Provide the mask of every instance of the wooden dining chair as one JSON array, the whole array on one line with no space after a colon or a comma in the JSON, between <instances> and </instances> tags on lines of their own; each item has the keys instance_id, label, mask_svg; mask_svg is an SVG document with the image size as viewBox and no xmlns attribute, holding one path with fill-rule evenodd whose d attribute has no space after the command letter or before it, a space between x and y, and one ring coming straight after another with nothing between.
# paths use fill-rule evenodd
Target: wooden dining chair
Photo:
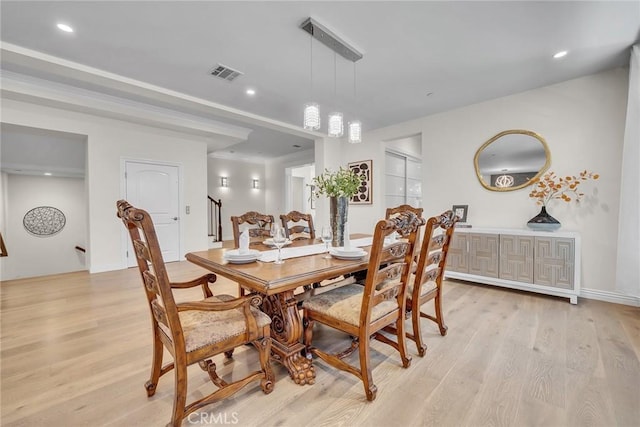
<instances>
[{"instance_id":1,"label":"wooden dining chair","mask_svg":"<svg viewBox=\"0 0 640 427\"><path fill-rule=\"evenodd\" d=\"M456 223L460 218L455 215L453 211L449 210L439 215L432 217L427 220L420 252L416 273L410 276L408 284L406 310L411 314L413 330L413 334L408 333L407 337L415 342L419 356L424 356L427 347L422 339L420 318L426 318L437 323L442 336L446 335L448 327L444 324L442 309L442 283L444 275L448 251ZM422 304L434 299L435 309L435 317L421 311Z\"/></svg>"},{"instance_id":2,"label":"wooden dining chair","mask_svg":"<svg viewBox=\"0 0 640 427\"><path fill-rule=\"evenodd\" d=\"M275 221L273 215L262 214L254 211L250 211L238 216L231 216L231 218L235 247L239 248L239 239L241 232L240 225L245 224L249 233L250 241L253 242L261 242L265 239L270 237L271 229Z\"/></svg>"},{"instance_id":3,"label":"wooden dining chair","mask_svg":"<svg viewBox=\"0 0 640 427\"><path fill-rule=\"evenodd\" d=\"M372 245L370 249L367 275L364 286L356 284L348 284L311 297L303 302L304 342L307 355L314 355L333 366L357 376L363 383L367 400L372 401L376 398L377 390L372 378L370 358L370 342L372 338L387 344L399 351L403 367L409 367L411 360L406 351L404 326L406 297L405 290L417 231L425 221L410 212L403 212L388 220L382 220L376 223ZM319 322L343 332L354 338L349 348L341 352L329 354L312 345L314 322ZM359 368L341 360L357 350L359 354ZM384 247L384 238L395 231L404 238ZM394 325L396 332L396 341L382 334L380 330L389 325Z\"/></svg>"},{"instance_id":4,"label":"wooden dining chair","mask_svg":"<svg viewBox=\"0 0 640 427\"><path fill-rule=\"evenodd\" d=\"M117 214L122 220L130 235L151 314L153 341L153 356L150 378L145 385L148 397L154 396L160 376L174 369L175 385L172 419L170 425L180 427L184 418L201 407L221 400L233 394L251 382L259 380L264 394L270 393L274 386L274 376L270 363L271 340L270 335L270 318L257 308L261 303L261 297L255 294L237 298L222 294L214 296L208 284L216 281L216 274L207 274L187 282L171 282L166 270L152 219L146 211L133 207L124 199L117 202ZM259 351L260 370L249 373L246 377L227 382L216 374L216 364L210 359L223 352L229 358L235 348L250 343ZM196 363L206 372L217 388L211 393L187 405L187 367ZM190 302L176 303L173 294L174 289L192 288L200 285L204 295L204 300ZM173 357L173 362L162 366L163 345Z\"/></svg>"},{"instance_id":5,"label":"wooden dining chair","mask_svg":"<svg viewBox=\"0 0 640 427\"><path fill-rule=\"evenodd\" d=\"M282 224L288 238L293 241L298 240L315 240L316 237L313 222L313 218L311 214L304 214L295 210L285 214L281 214L280 217Z\"/></svg>"}]
</instances>

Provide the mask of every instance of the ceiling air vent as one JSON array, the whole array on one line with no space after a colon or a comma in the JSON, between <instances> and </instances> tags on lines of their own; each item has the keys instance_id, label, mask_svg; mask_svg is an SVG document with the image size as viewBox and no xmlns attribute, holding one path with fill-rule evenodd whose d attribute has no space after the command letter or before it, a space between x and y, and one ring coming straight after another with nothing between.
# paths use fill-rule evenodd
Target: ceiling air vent
<instances>
[{"instance_id":1,"label":"ceiling air vent","mask_svg":"<svg viewBox=\"0 0 640 427\"><path fill-rule=\"evenodd\" d=\"M243 74L242 72L232 69L222 64L218 64L214 70L210 72L214 76L228 81L232 81Z\"/></svg>"}]
</instances>

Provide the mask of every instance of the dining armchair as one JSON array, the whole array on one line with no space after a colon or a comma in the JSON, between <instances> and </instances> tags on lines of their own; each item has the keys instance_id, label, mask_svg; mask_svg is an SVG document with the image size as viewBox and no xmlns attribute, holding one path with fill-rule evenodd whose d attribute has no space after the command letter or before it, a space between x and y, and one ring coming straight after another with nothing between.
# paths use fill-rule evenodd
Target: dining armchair
<instances>
[{"instance_id":1,"label":"dining armchair","mask_svg":"<svg viewBox=\"0 0 640 427\"><path fill-rule=\"evenodd\" d=\"M416 273L410 276L408 284L406 305L407 313L411 315L413 333L406 336L416 343L418 354L423 357L427 348L422 339L420 319L425 318L437 323L441 335L445 336L448 329L443 320L442 307L442 285L445 269L447 256L456 223L459 219L453 211L449 210L439 215L429 218L426 223L423 241L420 251ZM435 308L435 317L421 311L421 307L429 300L434 300Z\"/></svg>"},{"instance_id":2,"label":"dining armchair","mask_svg":"<svg viewBox=\"0 0 640 427\"><path fill-rule=\"evenodd\" d=\"M372 338L389 345L399 351L403 368L410 367L411 359L406 350L404 326L406 297L405 293L417 231L425 221L410 212L402 212L388 220L380 220L375 227L373 241L369 254L368 268L364 286L357 284L348 284L308 298L302 303L303 313L304 343L307 357L316 356L334 367L352 374L362 380L367 400L372 401L376 398L377 388L373 382L370 358L370 342ZM335 353L328 353L312 345L314 324L316 321L343 332L353 338L350 347L343 351ZM359 368L342 360L357 350L359 355ZM394 325L396 337L395 341L383 334L382 329L389 325ZM403 238L385 246L385 237L396 231Z\"/></svg>"},{"instance_id":3,"label":"dining armchair","mask_svg":"<svg viewBox=\"0 0 640 427\"><path fill-rule=\"evenodd\" d=\"M123 199L117 203L117 215L123 222L129 233L136 257L151 316L153 341L153 353L150 378L145 385L148 397L153 396L161 376L173 369L175 380L173 410L170 426L180 426L183 419L196 410L232 395L251 382L259 380L264 394L270 393L274 386L274 376L270 363L271 340L270 335L270 318L257 308L261 303L261 297L256 294L238 298L222 294L214 296L208 284L216 282L216 274L207 274L186 282L170 282L152 220L146 211L134 207ZM221 353L230 358L234 348L251 343L259 352L260 370L254 371L239 379L234 376L234 381L227 382L216 374L216 365L211 358ZM187 405L187 367L196 363L206 372L217 389L211 393ZM202 288L204 299L197 301L176 303L173 292L177 289L193 288L198 286ZM164 346L172 356L174 361L162 366Z\"/></svg>"},{"instance_id":4,"label":"dining armchair","mask_svg":"<svg viewBox=\"0 0 640 427\"><path fill-rule=\"evenodd\" d=\"M239 239L241 232L240 225L245 224L249 233L250 241L255 242L262 241L270 236L271 229L274 224L274 219L273 215L262 214L254 211L250 211L238 216L231 216L232 227L235 247L239 248Z\"/></svg>"},{"instance_id":5,"label":"dining armchair","mask_svg":"<svg viewBox=\"0 0 640 427\"><path fill-rule=\"evenodd\" d=\"M280 217L282 224L288 238L293 241L298 240L315 240L316 237L313 222L313 218L311 214L304 214L295 210L285 214L281 214Z\"/></svg>"}]
</instances>

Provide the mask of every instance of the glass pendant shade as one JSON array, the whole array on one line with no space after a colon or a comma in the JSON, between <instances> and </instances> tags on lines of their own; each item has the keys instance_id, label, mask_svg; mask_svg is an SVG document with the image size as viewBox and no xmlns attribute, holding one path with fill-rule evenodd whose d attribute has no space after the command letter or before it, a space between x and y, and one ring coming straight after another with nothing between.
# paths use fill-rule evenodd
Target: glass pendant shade
<instances>
[{"instance_id":1,"label":"glass pendant shade","mask_svg":"<svg viewBox=\"0 0 640 427\"><path fill-rule=\"evenodd\" d=\"M351 121L348 125L348 142L351 143L360 143L362 142L361 127L361 122L359 121Z\"/></svg>"},{"instance_id":2,"label":"glass pendant shade","mask_svg":"<svg viewBox=\"0 0 640 427\"><path fill-rule=\"evenodd\" d=\"M320 117L319 108L318 104L314 103L306 103L305 106L304 111L303 126L305 130L318 130L320 127Z\"/></svg>"},{"instance_id":3,"label":"glass pendant shade","mask_svg":"<svg viewBox=\"0 0 640 427\"><path fill-rule=\"evenodd\" d=\"M342 113L337 112L329 113L328 122L328 137L340 137L344 135L343 117Z\"/></svg>"}]
</instances>

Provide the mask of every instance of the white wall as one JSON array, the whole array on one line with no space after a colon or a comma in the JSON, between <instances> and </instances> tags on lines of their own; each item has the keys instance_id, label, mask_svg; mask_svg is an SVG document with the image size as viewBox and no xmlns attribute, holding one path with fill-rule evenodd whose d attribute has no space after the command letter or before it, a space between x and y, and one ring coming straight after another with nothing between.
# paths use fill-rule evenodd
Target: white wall
<instances>
[{"instance_id":1,"label":"white wall","mask_svg":"<svg viewBox=\"0 0 640 427\"><path fill-rule=\"evenodd\" d=\"M390 150L408 155L417 158L421 158L422 150L422 140L421 135L412 135L414 136L404 137L400 138L391 140L386 142L386 148Z\"/></svg>"},{"instance_id":2,"label":"white wall","mask_svg":"<svg viewBox=\"0 0 640 427\"><path fill-rule=\"evenodd\" d=\"M314 150L305 150L307 151L295 152L290 155L281 157L277 159L269 160L265 163L265 170L267 185L265 189L265 211L278 217L282 213L286 213L286 198L288 190L286 172L286 168L294 167L314 163Z\"/></svg>"},{"instance_id":3,"label":"white wall","mask_svg":"<svg viewBox=\"0 0 640 427\"><path fill-rule=\"evenodd\" d=\"M75 250L76 245L86 248L86 225L84 180L75 178L60 178L9 174L6 178L7 182L7 224L5 242L10 250L10 256L5 258L0 276L1 280L5 280L85 270L85 254ZM62 211L66 219L65 227L59 232L51 236L38 237L27 232L23 225L23 217L29 210L40 206L52 206Z\"/></svg>"},{"instance_id":4,"label":"white wall","mask_svg":"<svg viewBox=\"0 0 640 427\"><path fill-rule=\"evenodd\" d=\"M75 112L7 99L2 99L2 121L6 123L87 135L87 200L88 212L82 212L89 217L88 266L91 272L104 271L125 268L126 262L123 256L123 243L127 237L121 222L116 218L115 202L123 196L121 162L123 157L181 164L183 171L182 203L191 206L191 214L181 216L182 256L185 252L207 249L207 174L206 139L203 137Z\"/></svg>"},{"instance_id":5,"label":"white wall","mask_svg":"<svg viewBox=\"0 0 640 427\"><path fill-rule=\"evenodd\" d=\"M372 160L372 186L373 190L372 195L373 205L349 205L348 215L349 231L353 233L372 233L375 223L385 216L384 195L384 181L385 147L383 141L369 139L365 133L361 144L349 144L346 139L338 140L326 138L316 141L316 174L320 174L326 169L336 171L340 167L346 168L349 163L364 160ZM327 198L322 197L317 200L316 209L316 228L321 228L322 224L329 224L329 204Z\"/></svg>"},{"instance_id":6,"label":"white wall","mask_svg":"<svg viewBox=\"0 0 640 427\"><path fill-rule=\"evenodd\" d=\"M478 184L473 165L473 158L476 151L485 141L501 131L509 129L529 129L542 135L549 145L552 160L550 169L560 174L575 174L584 169L600 173L599 181L582 184L586 197L580 205L555 203L549 206L550 213L562 223L562 230L581 232L582 238L582 287L588 289L614 292L615 265L618 218L620 171L628 82L628 68L609 71L415 120L364 134L364 143L342 151L345 162L364 156L364 152L378 153L385 140L422 133L423 183L423 203L426 215L436 214L456 204L469 204L468 221L476 227L501 227L524 228L528 220L539 212L539 207L528 197L529 189L523 189L511 192L490 192ZM374 183L374 205L384 202L379 194L380 186ZM370 215L380 215L380 209L373 208ZM379 177L375 166L382 163L374 161L374 177Z\"/></svg>"},{"instance_id":7,"label":"white wall","mask_svg":"<svg viewBox=\"0 0 640 427\"><path fill-rule=\"evenodd\" d=\"M232 200L251 208L234 211L259 210L275 213L285 210L285 168L315 162L317 173L359 160L373 160L373 205L350 206L349 219L351 232L370 232L377 220L384 216L384 159L385 141L421 134L424 176L423 203L427 215L441 212L455 204L469 204L469 222L476 226L521 227L540 210L529 198L527 189L504 193L486 191L477 181L473 167L473 157L477 149L488 139L502 130L519 128L537 131L547 140L552 156L551 169L561 174L574 174L584 168L599 173L602 177L594 184L583 185L587 197L580 206L557 204L550 206L551 213L563 223L563 229L582 233L583 288L614 292L615 265L621 157L628 83L628 69L617 69L364 133L362 145L326 138L317 140L314 152L304 152L266 163L259 197L251 199L250 178L244 161L238 167L246 177L249 194ZM182 221L185 251L206 249L206 211L207 171L206 145L203 138L10 100L3 100L3 122L88 135L88 196L91 222L89 250L92 271L122 268L120 223L115 219L115 202L120 196L119 158L126 156L182 163L184 171L184 203L192 206L192 214ZM323 224L328 216L328 202L322 198L317 201L317 224Z\"/></svg>"},{"instance_id":8,"label":"white wall","mask_svg":"<svg viewBox=\"0 0 640 427\"><path fill-rule=\"evenodd\" d=\"M310 187L313 183L312 179L315 175L315 166L311 164L303 166L291 168L291 176L303 179L302 180L302 194L299 196L299 200L295 201L297 203L301 205L300 212L306 213L310 213L315 220L315 202L313 210L311 207L311 189ZM293 209L294 200L291 200L292 209L287 208L284 210L288 211Z\"/></svg>"},{"instance_id":9,"label":"white wall","mask_svg":"<svg viewBox=\"0 0 640 427\"><path fill-rule=\"evenodd\" d=\"M264 164L209 157L207 161L208 167L208 193L213 199L222 199L222 207L221 211L223 240L233 240L233 233L230 220L230 216L238 216L250 211L255 211L266 214L273 213L266 210L265 205L265 194L270 184L265 178L265 168ZM228 188L221 187L220 176L226 176L228 180ZM252 179L259 179L259 189L252 189Z\"/></svg>"},{"instance_id":10,"label":"white wall","mask_svg":"<svg viewBox=\"0 0 640 427\"><path fill-rule=\"evenodd\" d=\"M3 172L0 175L0 230L4 235L6 232L6 227L7 205L7 195L8 175Z\"/></svg>"}]
</instances>

